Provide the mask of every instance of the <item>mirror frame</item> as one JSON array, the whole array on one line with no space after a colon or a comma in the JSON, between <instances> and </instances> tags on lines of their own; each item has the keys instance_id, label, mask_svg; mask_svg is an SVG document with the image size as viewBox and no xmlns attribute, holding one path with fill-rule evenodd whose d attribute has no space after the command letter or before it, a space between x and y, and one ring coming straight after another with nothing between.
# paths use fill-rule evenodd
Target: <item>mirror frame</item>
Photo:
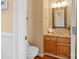
<instances>
[{"instance_id":1,"label":"mirror frame","mask_svg":"<svg viewBox=\"0 0 79 59\"><path fill-rule=\"evenodd\" d=\"M51 27L56 28L66 28L67 26L67 20L66 15L67 17L67 11L65 6L64 11L64 25L66 26L56 26L55 23L55 19L54 14L55 16L54 8L52 8L53 13L52 11L53 18L52 16L53 24L52 23L53 26Z\"/></svg>"}]
</instances>

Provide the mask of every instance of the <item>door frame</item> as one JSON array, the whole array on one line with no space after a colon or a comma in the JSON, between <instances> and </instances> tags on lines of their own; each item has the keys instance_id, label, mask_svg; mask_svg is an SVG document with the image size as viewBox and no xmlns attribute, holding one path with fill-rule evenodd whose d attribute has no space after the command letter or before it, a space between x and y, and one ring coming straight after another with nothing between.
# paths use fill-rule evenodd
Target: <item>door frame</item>
<instances>
[{"instance_id":1,"label":"door frame","mask_svg":"<svg viewBox=\"0 0 79 59\"><path fill-rule=\"evenodd\" d=\"M75 59L76 57L76 43L77 37L76 39L77 35L76 37L76 32L73 34L73 32L76 31L77 26L77 17L76 12L77 8L76 10L77 7L75 3L77 2L74 0L70 0L71 5L70 6L70 11L71 15L70 13L71 17L71 20L70 18L71 21L70 20L71 23L71 59ZM76 30L74 30L74 29L75 29Z\"/></svg>"},{"instance_id":2,"label":"door frame","mask_svg":"<svg viewBox=\"0 0 79 59\"><path fill-rule=\"evenodd\" d=\"M27 11L26 7L27 8L26 4L27 6L27 0L13 0L13 46L14 54L13 52L14 58L15 59L27 59L27 53L26 55L27 51L27 49L26 51L27 47L25 41L26 29L25 31L26 27L25 28L26 24L26 9Z\"/></svg>"}]
</instances>

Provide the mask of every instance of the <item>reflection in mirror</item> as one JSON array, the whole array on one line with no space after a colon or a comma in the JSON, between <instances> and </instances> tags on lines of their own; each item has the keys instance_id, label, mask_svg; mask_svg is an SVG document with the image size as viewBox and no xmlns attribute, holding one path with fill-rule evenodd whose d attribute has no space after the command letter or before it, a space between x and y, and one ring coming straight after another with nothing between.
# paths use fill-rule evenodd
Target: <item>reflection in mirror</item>
<instances>
[{"instance_id":1,"label":"reflection in mirror","mask_svg":"<svg viewBox=\"0 0 79 59\"><path fill-rule=\"evenodd\" d=\"M53 10L53 28L66 28L66 8L56 8L54 9Z\"/></svg>"}]
</instances>

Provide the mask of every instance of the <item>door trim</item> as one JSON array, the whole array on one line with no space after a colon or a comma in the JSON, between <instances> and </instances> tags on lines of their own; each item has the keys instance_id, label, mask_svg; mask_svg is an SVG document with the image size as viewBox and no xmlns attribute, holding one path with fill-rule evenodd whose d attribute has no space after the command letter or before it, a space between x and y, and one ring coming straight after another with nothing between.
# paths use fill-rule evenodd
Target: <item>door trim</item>
<instances>
[{"instance_id":1,"label":"door trim","mask_svg":"<svg viewBox=\"0 0 79 59\"><path fill-rule=\"evenodd\" d=\"M25 37L25 27L26 13L26 6L27 2L26 4L27 0L13 0L13 43L14 47L13 45L14 51L14 59L27 59L26 51L27 52L26 50L27 46L26 48Z\"/></svg>"}]
</instances>

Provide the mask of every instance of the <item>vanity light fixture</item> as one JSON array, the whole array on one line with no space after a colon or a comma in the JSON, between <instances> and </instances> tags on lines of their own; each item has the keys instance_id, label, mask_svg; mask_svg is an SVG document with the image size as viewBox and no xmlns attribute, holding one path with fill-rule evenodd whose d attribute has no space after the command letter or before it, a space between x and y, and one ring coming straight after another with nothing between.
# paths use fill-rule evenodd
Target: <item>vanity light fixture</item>
<instances>
[{"instance_id":1,"label":"vanity light fixture","mask_svg":"<svg viewBox=\"0 0 79 59\"><path fill-rule=\"evenodd\" d=\"M67 4L66 0L61 0L63 1L56 1L55 3L51 3L51 8L57 8L66 7L67 5Z\"/></svg>"}]
</instances>

